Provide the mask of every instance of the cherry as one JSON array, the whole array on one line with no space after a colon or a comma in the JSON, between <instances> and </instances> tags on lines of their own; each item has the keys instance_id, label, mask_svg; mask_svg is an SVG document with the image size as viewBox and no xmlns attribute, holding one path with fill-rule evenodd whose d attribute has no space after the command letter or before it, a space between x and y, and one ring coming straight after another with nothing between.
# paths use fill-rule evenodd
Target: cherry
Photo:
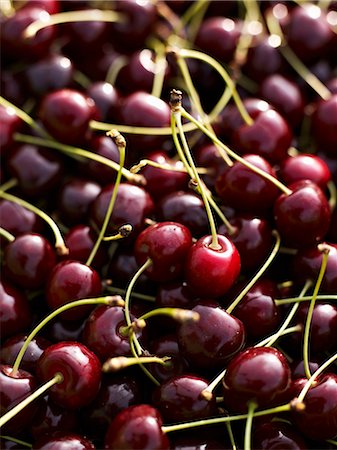
<instances>
[{"instance_id":1,"label":"cherry","mask_svg":"<svg viewBox=\"0 0 337 450\"><path fill-rule=\"evenodd\" d=\"M195 43L201 50L219 60L226 63L230 62L232 59L238 43L241 32L241 25L228 17L211 17L204 20L201 25L197 34Z\"/></svg>"},{"instance_id":2,"label":"cherry","mask_svg":"<svg viewBox=\"0 0 337 450\"><path fill-rule=\"evenodd\" d=\"M193 322L190 321L182 323L178 330L178 342L182 354L193 367L204 369L216 369L223 366L227 362L237 353L242 349L245 341L245 332L244 327L241 321L228 313L215 302L200 301L192 310L200 315L199 321Z\"/></svg>"},{"instance_id":3,"label":"cherry","mask_svg":"<svg viewBox=\"0 0 337 450\"><path fill-rule=\"evenodd\" d=\"M36 364L39 358L45 349L51 344L48 340L41 337L37 337L30 342L22 360L21 368L32 374L35 374ZM1 363L9 365L13 365L17 356L23 345L27 337L26 335L19 333L21 334L16 334L11 337L4 342L0 350L0 357Z\"/></svg>"},{"instance_id":4,"label":"cherry","mask_svg":"<svg viewBox=\"0 0 337 450\"><path fill-rule=\"evenodd\" d=\"M4 280L0 282L0 326L1 339L3 340L15 334L26 330L31 325L32 319L32 314L28 300L24 294L12 285Z\"/></svg>"},{"instance_id":5,"label":"cherry","mask_svg":"<svg viewBox=\"0 0 337 450\"><path fill-rule=\"evenodd\" d=\"M248 403L253 401L257 403L260 408L268 405L273 405L273 400L283 393L289 388L291 372L286 359L280 351L269 347L251 347L246 349L234 357L230 362L223 380L224 398L225 405L231 410L237 412L246 411Z\"/></svg>"},{"instance_id":6,"label":"cherry","mask_svg":"<svg viewBox=\"0 0 337 450\"><path fill-rule=\"evenodd\" d=\"M201 198L196 194L182 191L176 191L163 197L157 206L156 211L158 219L164 221L172 221L177 222L187 227L191 232L192 236L196 237L200 237L207 234L208 226L208 221L203 202Z\"/></svg>"},{"instance_id":7,"label":"cherry","mask_svg":"<svg viewBox=\"0 0 337 450\"><path fill-rule=\"evenodd\" d=\"M152 263L147 269L145 273L149 278L159 282L168 282L180 278L183 274L187 254L192 244L192 237L190 231L186 226L173 222L160 222L149 227L142 231L135 242L135 253L136 259L139 264L144 264L146 260L150 258Z\"/></svg>"},{"instance_id":8,"label":"cherry","mask_svg":"<svg viewBox=\"0 0 337 450\"><path fill-rule=\"evenodd\" d=\"M22 8L29 8L34 6L39 7L45 10L50 14L55 14L59 12L60 12L60 5L58 0L26 0L24 4L19 7Z\"/></svg>"},{"instance_id":9,"label":"cherry","mask_svg":"<svg viewBox=\"0 0 337 450\"><path fill-rule=\"evenodd\" d=\"M31 64L26 68L24 76L29 89L33 95L42 96L50 92L69 87L72 83L74 72L74 67L72 61L68 58L60 54L51 54L42 59Z\"/></svg>"},{"instance_id":10,"label":"cherry","mask_svg":"<svg viewBox=\"0 0 337 450\"><path fill-rule=\"evenodd\" d=\"M295 248L307 247L315 244L322 240L326 234L329 228L330 216L330 208L326 198L320 188L315 184L308 180L301 180L289 186L292 191L291 195L281 194L274 204L274 216L277 228L280 233L285 245L292 246Z\"/></svg>"},{"instance_id":11,"label":"cherry","mask_svg":"<svg viewBox=\"0 0 337 450\"><path fill-rule=\"evenodd\" d=\"M303 411L293 411L292 417L296 426L303 435L315 440L323 440L336 438L337 432L337 376L332 373L326 373L318 378L311 387L304 398L305 408Z\"/></svg>"},{"instance_id":12,"label":"cherry","mask_svg":"<svg viewBox=\"0 0 337 450\"><path fill-rule=\"evenodd\" d=\"M99 390L101 379L101 366L97 356L84 345L78 342L59 342L48 347L41 356L37 365L37 376L40 381L46 382L53 378L59 372L63 377L62 381L51 387L49 393L51 399L60 406L73 410L88 404L95 398Z\"/></svg>"},{"instance_id":13,"label":"cherry","mask_svg":"<svg viewBox=\"0 0 337 450\"><path fill-rule=\"evenodd\" d=\"M21 119L15 113L14 109L0 105L0 147L2 155L13 145L14 141L13 137L15 132L18 131L22 123Z\"/></svg>"},{"instance_id":14,"label":"cherry","mask_svg":"<svg viewBox=\"0 0 337 450\"><path fill-rule=\"evenodd\" d=\"M50 275L46 287L46 291L47 302L50 308L54 310L63 305L72 301L79 299L99 296L102 288L100 278L97 272L90 267L77 261L67 260L57 263ZM92 306L84 306L64 312L61 316L63 320L74 320L85 317Z\"/></svg>"},{"instance_id":15,"label":"cherry","mask_svg":"<svg viewBox=\"0 0 337 450\"><path fill-rule=\"evenodd\" d=\"M80 341L81 339L84 324L83 320L77 321L67 321L61 320L57 316L53 321L48 324L46 328L45 333L48 339L55 343L61 341Z\"/></svg>"},{"instance_id":16,"label":"cherry","mask_svg":"<svg viewBox=\"0 0 337 450\"><path fill-rule=\"evenodd\" d=\"M63 172L63 160L57 155L51 153L49 149L40 148L34 145L25 144L14 147L8 156L7 163L8 172L18 180L19 187L25 195L35 197L41 194L42 190L47 195L60 183Z\"/></svg>"},{"instance_id":17,"label":"cherry","mask_svg":"<svg viewBox=\"0 0 337 450\"><path fill-rule=\"evenodd\" d=\"M130 342L129 335L122 332L122 327L126 327L125 315L123 307L110 307L105 305L101 305L94 310L90 315L85 324L83 332L82 340L100 359L103 362L109 358L116 356L131 355ZM136 332L137 338L141 339L144 333L140 330ZM134 316L131 316L131 320L134 320Z\"/></svg>"},{"instance_id":18,"label":"cherry","mask_svg":"<svg viewBox=\"0 0 337 450\"><path fill-rule=\"evenodd\" d=\"M11 409L17 404L30 395L35 389L37 385L37 382L34 376L28 372L21 369L14 374L12 370L12 366L0 364L0 392L1 416ZM37 408L37 404L31 404L30 407L23 410L18 414L2 428L2 433L5 434L17 433L29 427Z\"/></svg>"},{"instance_id":19,"label":"cherry","mask_svg":"<svg viewBox=\"0 0 337 450\"><path fill-rule=\"evenodd\" d=\"M331 178L330 170L324 160L315 155L309 154L299 154L285 159L280 166L279 173L281 179L288 185L301 180L307 179L317 184L323 191L326 189L327 185Z\"/></svg>"},{"instance_id":20,"label":"cherry","mask_svg":"<svg viewBox=\"0 0 337 450\"><path fill-rule=\"evenodd\" d=\"M72 89L61 89L47 94L43 97L38 114L38 116L49 133L58 140L66 144L75 145L79 145L84 142L87 133L90 120L95 119L97 114L97 110L94 101L80 92Z\"/></svg>"},{"instance_id":21,"label":"cherry","mask_svg":"<svg viewBox=\"0 0 337 450\"><path fill-rule=\"evenodd\" d=\"M153 450L158 449L164 450L170 448L168 439L161 429L162 421L160 414L156 409L146 404L141 404L126 408L117 415L112 421L105 437L105 449L116 450L128 449L132 448Z\"/></svg>"},{"instance_id":22,"label":"cherry","mask_svg":"<svg viewBox=\"0 0 337 450\"><path fill-rule=\"evenodd\" d=\"M291 450L305 450L308 448L303 438L292 426L285 422L277 421L268 421L257 426L253 433L253 449L270 450L278 449Z\"/></svg>"},{"instance_id":23,"label":"cherry","mask_svg":"<svg viewBox=\"0 0 337 450\"><path fill-rule=\"evenodd\" d=\"M95 450L96 448L92 442L82 436L75 434L64 434L52 436L48 436L40 439L33 445L32 449L37 450L65 450L71 448L74 450Z\"/></svg>"},{"instance_id":24,"label":"cherry","mask_svg":"<svg viewBox=\"0 0 337 450\"><path fill-rule=\"evenodd\" d=\"M337 140L335 131L336 129L337 105L337 94L333 94L329 99L325 100L321 100L317 103L316 108L312 117L312 130L314 137L319 145L325 148L325 150L335 156L335 151L337 144Z\"/></svg>"},{"instance_id":25,"label":"cherry","mask_svg":"<svg viewBox=\"0 0 337 450\"><path fill-rule=\"evenodd\" d=\"M221 199L228 205L236 209L256 214L265 212L272 207L279 193L277 187L270 181L257 174L240 162L235 162L232 166L228 168L220 175L216 181L216 190ZM254 154L244 155L243 159L247 161L265 172L275 177L276 175L270 164L261 156Z\"/></svg>"},{"instance_id":26,"label":"cherry","mask_svg":"<svg viewBox=\"0 0 337 450\"><path fill-rule=\"evenodd\" d=\"M0 200L0 226L8 231L15 236L28 233L40 233L43 229L43 223L41 219L34 212L27 209L21 205L7 200Z\"/></svg>"},{"instance_id":27,"label":"cherry","mask_svg":"<svg viewBox=\"0 0 337 450\"><path fill-rule=\"evenodd\" d=\"M131 224L133 231L133 235L137 235L144 226L144 221L152 212L154 207L153 202L149 194L143 188L126 183L121 183L118 188L118 193L108 228L108 232L112 233L116 233L121 225ZM115 185L108 184L101 192L93 202L91 208L90 214L91 218L98 228L102 226L108 207L109 202Z\"/></svg>"},{"instance_id":28,"label":"cherry","mask_svg":"<svg viewBox=\"0 0 337 450\"><path fill-rule=\"evenodd\" d=\"M218 176L223 173L226 167L226 163L222 157L221 157L217 148L214 144L206 144L198 147L194 153L195 159L198 165L198 166L207 168L211 172L201 176L205 183L209 188L213 190L215 181ZM215 123L216 128L218 124ZM219 125L219 126L221 130L221 126Z\"/></svg>"},{"instance_id":29,"label":"cherry","mask_svg":"<svg viewBox=\"0 0 337 450\"><path fill-rule=\"evenodd\" d=\"M216 408L215 397L208 399L202 396L202 392L207 388L208 384L207 380L193 375L179 375L168 380L155 389L153 396L153 404L161 413L164 420L168 422L175 422L199 419L205 418L215 414Z\"/></svg>"},{"instance_id":30,"label":"cherry","mask_svg":"<svg viewBox=\"0 0 337 450\"><path fill-rule=\"evenodd\" d=\"M90 85L87 90L87 95L93 99L103 121L115 120L117 113L120 99L120 95L118 91L114 86L107 82L98 81L100 82L95 82Z\"/></svg>"},{"instance_id":31,"label":"cherry","mask_svg":"<svg viewBox=\"0 0 337 450\"><path fill-rule=\"evenodd\" d=\"M291 143L292 135L288 124L278 112L274 110L268 110L260 113L254 120L254 124L250 125L244 124L235 131L232 138L232 144L235 149L242 154L251 153L257 154L265 158L272 163L278 163L284 159L287 155L287 151Z\"/></svg>"},{"instance_id":32,"label":"cherry","mask_svg":"<svg viewBox=\"0 0 337 450\"><path fill-rule=\"evenodd\" d=\"M65 182L61 188L60 187L58 202L58 210L60 213L61 218L67 225L79 224L87 219L90 207L93 201L97 198L101 191L101 188L97 182L84 179L74 178Z\"/></svg>"},{"instance_id":33,"label":"cherry","mask_svg":"<svg viewBox=\"0 0 337 450\"><path fill-rule=\"evenodd\" d=\"M222 235L218 235L219 250L211 247L211 236L205 236L196 241L189 250L185 266L186 280L191 289L201 297L212 298L219 297L225 294L235 282L240 272L240 256L235 246L229 239Z\"/></svg>"},{"instance_id":34,"label":"cherry","mask_svg":"<svg viewBox=\"0 0 337 450\"><path fill-rule=\"evenodd\" d=\"M307 377L306 376L304 366L304 362L303 360L297 361L296 360L291 364L292 376L293 380L294 380ZM317 362L309 361L309 368L311 373L313 373L319 368L319 364Z\"/></svg>"},{"instance_id":35,"label":"cherry","mask_svg":"<svg viewBox=\"0 0 337 450\"><path fill-rule=\"evenodd\" d=\"M27 233L17 237L14 241L10 242L4 249L3 264L4 273L7 277L18 285L24 288L37 289L43 287L46 282L49 275L56 262L55 252L49 243L42 235L31 233Z\"/></svg>"}]
</instances>

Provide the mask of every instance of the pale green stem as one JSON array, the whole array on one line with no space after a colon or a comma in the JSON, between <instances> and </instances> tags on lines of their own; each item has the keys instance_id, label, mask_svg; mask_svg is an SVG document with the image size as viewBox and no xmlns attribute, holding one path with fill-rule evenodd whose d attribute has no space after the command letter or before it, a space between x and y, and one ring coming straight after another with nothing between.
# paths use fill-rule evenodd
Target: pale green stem
<instances>
[{"instance_id":1,"label":"pale green stem","mask_svg":"<svg viewBox=\"0 0 337 450\"><path fill-rule=\"evenodd\" d=\"M329 204L331 211L334 211L335 207L336 209L337 195L337 191L335 183L331 180L330 180L327 185L327 186L329 193Z\"/></svg>"},{"instance_id":2,"label":"pale green stem","mask_svg":"<svg viewBox=\"0 0 337 450\"><path fill-rule=\"evenodd\" d=\"M111 124L92 120L89 124L90 128L100 131L107 131L112 128L116 129L120 132L126 134L150 135L157 136L171 136L171 127L144 127L132 126L116 124ZM194 124L188 123L183 125L184 132L190 132L196 130L197 128Z\"/></svg>"},{"instance_id":3,"label":"pale green stem","mask_svg":"<svg viewBox=\"0 0 337 450\"><path fill-rule=\"evenodd\" d=\"M16 186L18 185L18 180L13 178L4 183L0 186L0 190L4 192L11 189Z\"/></svg>"},{"instance_id":4,"label":"pale green stem","mask_svg":"<svg viewBox=\"0 0 337 450\"><path fill-rule=\"evenodd\" d=\"M291 297L284 299L277 299L274 301L277 306L287 304L295 303L299 302L310 301L312 298L312 296L303 296L302 298L296 297ZM337 295L331 295L327 294L329 295L319 295L317 296L317 300L328 300L330 301L337 300Z\"/></svg>"},{"instance_id":5,"label":"pale green stem","mask_svg":"<svg viewBox=\"0 0 337 450\"><path fill-rule=\"evenodd\" d=\"M25 447L32 448L32 444L29 443L13 437L5 435L0 435L0 439L2 439L6 440L11 441L18 444L19 445Z\"/></svg>"},{"instance_id":6,"label":"pale green stem","mask_svg":"<svg viewBox=\"0 0 337 450\"><path fill-rule=\"evenodd\" d=\"M226 422L225 424L226 426L230 441L232 448L232 450L237 450L237 447L235 441L234 435L232 429L231 423L230 422Z\"/></svg>"},{"instance_id":7,"label":"pale green stem","mask_svg":"<svg viewBox=\"0 0 337 450\"><path fill-rule=\"evenodd\" d=\"M248 415L246 421L245 431L244 438L244 450L251 450L251 445L252 425L254 416L254 412L258 406L254 401L250 401L248 404Z\"/></svg>"},{"instance_id":8,"label":"pale green stem","mask_svg":"<svg viewBox=\"0 0 337 450\"><path fill-rule=\"evenodd\" d=\"M153 302L156 300L156 297L154 296L144 294L135 292L131 292L131 297L137 298L139 299L148 301ZM107 288L106 289L112 292L125 295L126 290L124 289L111 286L107 286Z\"/></svg>"},{"instance_id":9,"label":"pale green stem","mask_svg":"<svg viewBox=\"0 0 337 450\"><path fill-rule=\"evenodd\" d=\"M0 227L0 235L4 237L7 241L12 242L15 240L15 236L8 231L2 227Z\"/></svg>"},{"instance_id":10,"label":"pale green stem","mask_svg":"<svg viewBox=\"0 0 337 450\"><path fill-rule=\"evenodd\" d=\"M124 55L120 55L113 61L108 70L106 76L105 81L109 83L114 86L116 82L116 80L121 69L128 64L129 58L125 57ZM109 126L111 127L107 129L116 128L116 126Z\"/></svg>"},{"instance_id":11,"label":"pale green stem","mask_svg":"<svg viewBox=\"0 0 337 450\"><path fill-rule=\"evenodd\" d=\"M154 76L151 94L156 97L160 98L162 92L167 64L164 46L162 45L161 44L161 48L156 51L155 65Z\"/></svg>"},{"instance_id":12,"label":"pale green stem","mask_svg":"<svg viewBox=\"0 0 337 450\"><path fill-rule=\"evenodd\" d=\"M268 337L254 346L255 347L270 347L273 339L274 339L275 336L277 339L282 336L296 332L300 332L302 330L302 326L300 325L296 325L285 329L280 333L278 332Z\"/></svg>"}]
</instances>

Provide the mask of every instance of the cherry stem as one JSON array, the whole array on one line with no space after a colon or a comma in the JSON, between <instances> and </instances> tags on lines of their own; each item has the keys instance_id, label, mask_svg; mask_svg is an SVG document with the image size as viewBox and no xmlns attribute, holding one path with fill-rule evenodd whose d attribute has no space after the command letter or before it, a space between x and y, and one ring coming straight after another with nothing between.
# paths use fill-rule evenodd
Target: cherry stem
<instances>
[{"instance_id":1,"label":"cherry stem","mask_svg":"<svg viewBox=\"0 0 337 450\"><path fill-rule=\"evenodd\" d=\"M222 380L226 374L227 368L220 372L202 392L202 395L206 398L210 396L214 390Z\"/></svg>"},{"instance_id":2,"label":"cherry stem","mask_svg":"<svg viewBox=\"0 0 337 450\"><path fill-rule=\"evenodd\" d=\"M24 37L29 38L35 36L37 32L48 26L55 25L72 22L94 21L109 22L125 22L125 17L121 14L114 11L103 10L95 9L88 9L86 10L68 11L50 15L46 16L43 20L37 20L28 25L24 32Z\"/></svg>"},{"instance_id":3,"label":"cherry stem","mask_svg":"<svg viewBox=\"0 0 337 450\"><path fill-rule=\"evenodd\" d=\"M170 136L172 132L171 127L142 127L125 125L113 124L106 123L93 120L89 122L89 128L100 131L107 131L112 128L116 129L122 133L127 134L147 135L160 136ZM195 130L198 128L192 123L188 123L183 125L184 132L190 132Z\"/></svg>"},{"instance_id":4,"label":"cherry stem","mask_svg":"<svg viewBox=\"0 0 337 450\"><path fill-rule=\"evenodd\" d=\"M187 309L168 307L163 308L159 308L149 311L141 316L136 320L146 320L153 317L160 315L168 316L179 322L191 321L194 322L199 321L200 315L196 312Z\"/></svg>"},{"instance_id":5,"label":"cherry stem","mask_svg":"<svg viewBox=\"0 0 337 450\"><path fill-rule=\"evenodd\" d=\"M111 358L104 362L102 369L103 372L116 372L120 370L134 365L145 364L149 364L156 363L165 366L171 358L166 356L161 358L156 356L142 357L130 357L120 356Z\"/></svg>"},{"instance_id":6,"label":"cherry stem","mask_svg":"<svg viewBox=\"0 0 337 450\"><path fill-rule=\"evenodd\" d=\"M162 432L167 433L198 427L212 425L229 422L248 419L248 414L242 414L238 415L219 417L188 422L181 423L172 425L162 426ZM264 410L254 412L254 417L261 417L267 415L280 413L292 410L292 404L288 403L276 407Z\"/></svg>"},{"instance_id":7,"label":"cherry stem","mask_svg":"<svg viewBox=\"0 0 337 450\"><path fill-rule=\"evenodd\" d=\"M293 318L299 306L299 303L295 303L297 304L294 304L285 320L277 332L271 336L267 343L266 344L263 340L262 343L256 345L257 347L260 346L271 347L283 333L286 329ZM299 295L300 298L306 293L311 286L312 282L308 280L305 284L300 294Z\"/></svg>"},{"instance_id":8,"label":"cherry stem","mask_svg":"<svg viewBox=\"0 0 337 450\"><path fill-rule=\"evenodd\" d=\"M8 231L2 227L0 227L0 235L6 239L7 241L12 242L15 240L15 236Z\"/></svg>"},{"instance_id":9,"label":"cherry stem","mask_svg":"<svg viewBox=\"0 0 337 450\"><path fill-rule=\"evenodd\" d=\"M89 266L91 265L104 237L110 221L115 203L117 198L118 190L121 181L122 175L122 167L124 167L125 161L125 154L126 142L123 136L122 136L117 130L113 129L106 134L114 140L119 151L120 158L119 165L119 169L116 178L112 194L110 198L107 210L97 239L94 246L91 251L89 256L85 264Z\"/></svg>"},{"instance_id":10,"label":"cherry stem","mask_svg":"<svg viewBox=\"0 0 337 450\"><path fill-rule=\"evenodd\" d=\"M59 228L53 219L47 214L35 206L28 202L11 194L4 192L0 189L0 197L9 201L20 205L29 210L33 212L44 220L49 225L53 232L55 237L55 248L58 255L68 255L69 251L64 241Z\"/></svg>"},{"instance_id":11,"label":"cherry stem","mask_svg":"<svg viewBox=\"0 0 337 450\"><path fill-rule=\"evenodd\" d=\"M217 231L214 218L211 210L206 191L206 189L197 171L182 127L181 116L180 112L182 95L181 91L173 90L171 93L170 101L171 111L171 121L173 138L177 148L177 150L192 180L195 180L203 200L211 231L212 241L209 247L214 250L218 250L220 246L218 242ZM178 129L183 148L183 153L179 144L176 126Z\"/></svg>"},{"instance_id":12,"label":"cherry stem","mask_svg":"<svg viewBox=\"0 0 337 450\"><path fill-rule=\"evenodd\" d=\"M198 0L200 1L196 1L192 2L191 6L186 10L175 28L173 29L173 33L179 35L184 28L190 20L191 21L195 16L195 15L199 13L199 11L203 9L205 4L208 6L209 2L209 0Z\"/></svg>"},{"instance_id":13,"label":"cherry stem","mask_svg":"<svg viewBox=\"0 0 337 450\"><path fill-rule=\"evenodd\" d=\"M19 133L14 133L14 139L15 141L28 143L56 149L61 151L69 156L74 158L78 157L82 157L86 159L89 159L107 166L118 172L120 169L120 164L105 157L81 148L76 147L60 143L56 141L45 139ZM122 168L122 174L128 181L133 182L139 184L145 184L145 180L143 176L131 173L130 171L123 167Z\"/></svg>"},{"instance_id":14,"label":"cherry stem","mask_svg":"<svg viewBox=\"0 0 337 450\"><path fill-rule=\"evenodd\" d=\"M282 329L281 333L280 331L268 337L254 346L255 347L270 347L274 342L274 338L278 339L279 337L296 332L300 332L302 329L302 325L296 325L291 327L283 329Z\"/></svg>"},{"instance_id":15,"label":"cherry stem","mask_svg":"<svg viewBox=\"0 0 337 450\"><path fill-rule=\"evenodd\" d=\"M304 370L307 378L310 379L311 376L309 362L309 338L312 318L315 305L318 293L325 274L327 264L330 250L329 246L325 244L321 244L322 250L322 258L321 265L317 280L314 289L311 301L310 302L306 319L303 338L303 356Z\"/></svg>"},{"instance_id":16,"label":"cherry stem","mask_svg":"<svg viewBox=\"0 0 337 450\"><path fill-rule=\"evenodd\" d=\"M331 211L334 211L335 207L336 209L337 197L337 191L335 183L331 180L327 183L327 187L329 192L329 204Z\"/></svg>"},{"instance_id":17,"label":"cherry stem","mask_svg":"<svg viewBox=\"0 0 337 450\"><path fill-rule=\"evenodd\" d=\"M114 59L109 68L107 71L106 78L105 76L105 81L114 86L116 82L118 75L119 74L121 69L128 64L129 60L129 58L123 55L119 55L118 57ZM117 128L113 126L112 126L112 128Z\"/></svg>"},{"instance_id":18,"label":"cherry stem","mask_svg":"<svg viewBox=\"0 0 337 450\"><path fill-rule=\"evenodd\" d=\"M295 297L291 297L283 299L275 299L274 301L277 306L282 305L300 302L303 302L308 301L312 299L312 296L304 296L301 298ZM328 300L332 301L337 300L337 295L318 295L316 300Z\"/></svg>"},{"instance_id":19,"label":"cherry stem","mask_svg":"<svg viewBox=\"0 0 337 450\"><path fill-rule=\"evenodd\" d=\"M331 93L323 83L311 72L309 70L287 44L281 27L279 23L272 10L270 10L266 15L266 23L270 33L272 35L278 36L280 40L280 51L284 57L290 65L302 78L322 99L326 100L331 97Z\"/></svg>"},{"instance_id":20,"label":"cherry stem","mask_svg":"<svg viewBox=\"0 0 337 450\"><path fill-rule=\"evenodd\" d=\"M230 305L230 306L225 309L227 313L231 314L232 312L251 288L258 280L268 268L273 260L276 256L279 250L280 246L280 241L281 241L279 233L275 230L273 230L273 234L276 239L274 246L269 256L265 262L258 271L241 292Z\"/></svg>"},{"instance_id":21,"label":"cherry stem","mask_svg":"<svg viewBox=\"0 0 337 450\"><path fill-rule=\"evenodd\" d=\"M298 399L299 402L303 402L304 399L307 393L314 382L319 375L330 365L336 360L337 360L337 353L335 353L312 374L302 389L297 399Z\"/></svg>"},{"instance_id":22,"label":"cherry stem","mask_svg":"<svg viewBox=\"0 0 337 450\"><path fill-rule=\"evenodd\" d=\"M143 300L153 302L155 302L156 298L153 296L140 293L132 291L134 292L131 293L131 297L137 298ZM121 288L110 286L105 287L110 291L113 292L120 294L125 294L126 290Z\"/></svg>"},{"instance_id":23,"label":"cherry stem","mask_svg":"<svg viewBox=\"0 0 337 450\"><path fill-rule=\"evenodd\" d=\"M104 236L102 240L106 242L115 241L128 237L132 231L132 227L130 224L126 224L122 226L121 226L117 234L110 236Z\"/></svg>"},{"instance_id":24,"label":"cherry stem","mask_svg":"<svg viewBox=\"0 0 337 450\"><path fill-rule=\"evenodd\" d=\"M27 337L17 356L13 365L12 373L14 377L18 370L23 358L26 351L30 343L41 329L47 325L50 321L63 312L75 307L89 305L105 304L110 306L114 305L123 306L124 304L123 300L118 296L107 296L103 297L100 297L88 299L84 299L76 300L72 302L65 304L53 311L42 320L31 332Z\"/></svg>"},{"instance_id":25,"label":"cherry stem","mask_svg":"<svg viewBox=\"0 0 337 450\"><path fill-rule=\"evenodd\" d=\"M254 413L258 405L253 401L249 401L248 404L248 411L245 429L244 438L244 450L251 450L251 442L252 426L254 415Z\"/></svg>"},{"instance_id":26,"label":"cherry stem","mask_svg":"<svg viewBox=\"0 0 337 450\"><path fill-rule=\"evenodd\" d=\"M50 138L50 135L31 117L24 111L13 104L1 96L0 97L0 105L4 106L5 108L9 108L13 109L16 115L24 122L34 129L41 135L47 138Z\"/></svg>"},{"instance_id":27,"label":"cherry stem","mask_svg":"<svg viewBox=\"0 0 337 450\"><path fill-rule=\"evenodd\" d=\"M24 447L32 448L32 444L29 443L13 437L11 436L4 435L0 435L0 439L2 439L10 441L15 443Z\"/></svg>"},{"instance_id":28,"label":"cherry stem","mask_svg":"<svg viewBox=\"0 0 337 450\"><path fill-rule=\"evenodd\" d=\"M152 88L151 95L160 98L162 92L167 64L165 52L165 47L160 41L156 40L156 42L154 46L154 50L156 55L155 59L155 63L154 76Z\"/></svg>"},{"instance_id":29,"label":"cherry stem","mask_svg":"<svg viewBox=\"0 0 337 450\"><path fill-rule=\"evenodd\" d=\"M222 148L234 159L261 176L271 182L277 187L286 195L291 195L292 191L282 183L273 176L255 166L244 159L238 155L226 145L218 139L216 135L212 133L199 121L192 116L181 106L181 115L197 126L201 131L215 143L216 143Z\"/></svg>"},{"instance_id":30,"label":"cherry stem","mask_svg":"<svg viewBox=\"0 0 337 450\"><path fill-rule=\"evenodd\" d=\"M1 185L0 188L1 191L5 191L9 190L18 185L18 180L14 178L11 179Z\"/></svg>"},{"instance_id":31,"label":"cherry stem","mask_svg":"<svg viewBox=\"0 0 337 450\"><path fill-rule=\"evenodd\" d=\"M62 383L63 379L63 375L57 371L53 378L40 387L33 393L26 398L6 413L0 418L0 428L6 424L10 420L13 418L27 406L33 401L39 397L52 387L53 385L57 384Z\"/></svg>"},{"instance_id":32,"label":"cherry stem","mask_svg":"<svg viewBox=\"0 0 337 450\"><path fill-rule=\"evenodd\" d=\"M231 423L230 422L226 422L225 424L226 426L230 441L232 448L232 450L237 450L237 447L235 441L234 435L232 429Z\"/></svg>"}]
</instances>

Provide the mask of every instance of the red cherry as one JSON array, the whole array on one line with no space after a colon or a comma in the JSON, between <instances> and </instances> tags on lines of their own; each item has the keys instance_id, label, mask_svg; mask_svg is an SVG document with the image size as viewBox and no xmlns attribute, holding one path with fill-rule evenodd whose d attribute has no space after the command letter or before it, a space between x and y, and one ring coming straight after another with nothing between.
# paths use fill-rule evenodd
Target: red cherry
<instances>
[{"instance_id":1,"label":"red cherry","mask_svg":"<svg viewBox=\"0 0 337 450\"><path fill-rule=\"evenodd\" d=\"M73 450L95 450L96 448L92 442L82 436L75 434L70 433L68 434L64 434L52 436L49 436L39 439L32 447L33 450L65 450L70 447Z\"/></svg>"},{"instance_id":2,"label":"red cherry","mask_svg":"<svg viewBox=\"0 0 337 450\"><path fill-rule=\"evenodd\" d=\"M337 112L337 94L333 94L329 99L319 101L312 117L312 128L313 134L318 144L318 145L322 146L325 150L333 155L336 155L337 140L336 136Z\"/></svg>"},{"instance_id":3,"label":"red cherry","mask_svg":"<svg viewBox=\"0 0 337 450\"><path fill-rule=\"evenodd\" d=\"M273 421L269 421L258 425L253 433L253 448L263 450L287 449L291 450L307 450L307 446L304 440L300 434L296 432L296 429L289 424L284 422Z\"/></svg>"}]
</instances>

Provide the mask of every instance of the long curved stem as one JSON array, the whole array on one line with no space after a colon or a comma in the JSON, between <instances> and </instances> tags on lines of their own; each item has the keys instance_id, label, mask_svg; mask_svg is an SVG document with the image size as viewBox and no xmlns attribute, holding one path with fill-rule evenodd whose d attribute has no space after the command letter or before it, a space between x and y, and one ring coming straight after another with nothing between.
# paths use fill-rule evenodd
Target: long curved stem
<instances>
[{"instance_id":1,"label":"long curved stem","mask_svg":"<svg viewBox=\"0 0 337 450\"><path fill-rule=\"evenodd\" d=\"M245 431L244 438L244 450L251 450L251 442L252 426L254 415L254 411L256 410L257 406L256 402L250 401L248 404L248 413L246 421Z\"/></svg>"}]
</instances>

